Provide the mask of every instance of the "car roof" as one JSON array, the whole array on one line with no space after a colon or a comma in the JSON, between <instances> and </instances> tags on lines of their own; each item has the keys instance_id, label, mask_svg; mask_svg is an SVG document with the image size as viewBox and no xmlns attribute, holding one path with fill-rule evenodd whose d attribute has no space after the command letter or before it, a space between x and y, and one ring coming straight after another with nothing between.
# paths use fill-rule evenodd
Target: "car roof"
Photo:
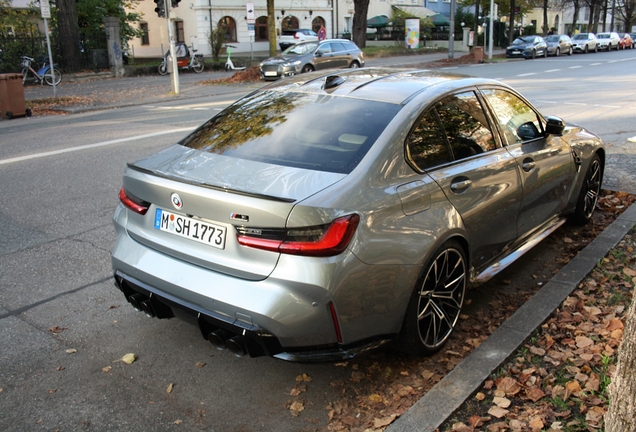
<instances>
[{"instance_id":1,"label":"car roof","mask_svg":"<svg viewBox=\"0 0 636 432\"><path fill-rule=\"evenodd\" d=\"M506 85L494 80L436 71L387 68L362 68L353 70L347 69L332 71L331 73L319 72L297 75L261 88L262 92L268 90L286 92L303 92L315 94L328 94L334 96L348 97L395 104L405 104L418 93L447 83L450 88L460 88L478 85Z\"/></svg>"}]
</instances>

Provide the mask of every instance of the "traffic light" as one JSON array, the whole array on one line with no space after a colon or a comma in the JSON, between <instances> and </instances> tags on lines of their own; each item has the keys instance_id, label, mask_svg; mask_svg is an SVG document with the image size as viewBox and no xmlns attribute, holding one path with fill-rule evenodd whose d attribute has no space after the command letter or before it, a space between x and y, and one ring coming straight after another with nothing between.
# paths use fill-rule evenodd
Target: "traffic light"
<instances>
[{"instance_id":1,"label":"traffic light","mask_svg":"<svg viewBox=\"0 0 636 432\"><path fill-rule=\"evenodd\" d=\"M178 5L181 0L171 0L171 5L173 8L178 7Z\"/></svg>"},{"instance_id":2,"label":"traffic light","mask_svg":"<svg viewBox=\"0 0 636 432\"><path fill-rule=\"evenodd\" d=\"M154 0L154 2L158 5L155 9L155 11L160 18L165 18L166 16L165 5L165 1L163 0Z\"/></svg>"}]
</instances>

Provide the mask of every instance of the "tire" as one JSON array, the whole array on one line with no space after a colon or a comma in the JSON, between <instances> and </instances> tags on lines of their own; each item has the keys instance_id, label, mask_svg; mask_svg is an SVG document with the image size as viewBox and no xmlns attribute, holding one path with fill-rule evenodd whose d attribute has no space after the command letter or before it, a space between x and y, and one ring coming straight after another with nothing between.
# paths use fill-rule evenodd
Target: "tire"
<instances>
[{"instance_id":1,"label":"tire","mask_svg":"<svg viewBox=\"0 0 636 432\"><path fill-rule=\"evenodd\" d=\"M570 47L568 52L568 56L574 55L573 54L573 49L574 48Z\"/></svg>"},{"instance_id":2,"label":"tire","mask_svg":"<svg viewBox=\"0 0 636 432\"><path fill-rule=\"evenodd\" d=\"M531 56L532 59L535 59L536 57L536 52L537 51L533 50Z\"/></svg>"},{"instance_id":3,"label":"tire","mask_svg":"<svg viewBox=\"0 0 636 432\"><path fill-rule=\"evenodd\" d=\"M546 58L548 57L548 51L546 47L544 50L544 52L543 57Z\"/></svg>"},{"instance_id":4,"label":"tire","mask_svg":"<svg viewBox=\"0 0 636 432\"><path fill-rule=\"evenodd\" d=\"M353 69L361 67L360 66L360 64L356 61L352 61L352 62L349 67Z\"/></svg>"},{"instance_id":5,"label":"tire","mask_svg":"<svg viewBox=\"0 0 636 432\"><path fill-rule=\"evenodd\" d=\"M57 85L61 82L62 78L62 74L60 70L56 67L53 67L53 79L51 79L51 76L47 73L44 78L44 80L47 84L51 86L53 85L53 81L55 81L55 85Z\"/></svg>"},{"instance_id":6,"label":"tire","mask_svg":"<svg viewBox=\"0 0 636 432\"><path fill-rule=\"evenodd\" d=\"M311 72L315 70L313 66L311 64L307 64L302 68L301 73L306 73Z\"/></svg>"},{"instance_id":7,"label":"tire","mask_svg":"<svg viewBox=\"0 0 636 432\"><path fill-rule=\"evenodd\" d=\"M202 59L196 58L193 60L193 64L192 69L193 69L195 73L200 73L204 70L205 66L204 62Z\"/></svg>"},{"instance_id":8,"label":"tire","mask_svg":"<svg viewBox=\"0 0 636 432\"><path fill-rule=\"evenodd\" d=\"M429 262L425 265L411 296L401 330L396 342L398 349L406 353L420 356L433 353L441 348L450 336L458 321L461 311L467 286L468 270L465 254L458 242L451 240L442 245L432 256Z\"/></svg>"},{"instance_id":9,"label":"tire","mask_svg":"<svg viewBox=\"0 0 636 432\"><path fill-rule=\"evenodd\" d=\"M586 44L583 51L584 54L587 54L588 52L588 47Z\"/></svg>"},{"instance_id":10,"label":"tire","mask_svg":"<svg viewBox=\"0 0 636 432\"><path fill-rule=\"evenodd\" d=\"M13 113L11 111L7 111L6 110L5 115L7 119L12 119L13 117Z\"/></svg>"},{"instance_id":11,"label":"tire","mask_svg":"<svg viewBox=\"0 0 636 432\"><path fill-rule=\"evenodd\" d=\"M560 47L557 47L555 52L555 56L558 57L560 56Z\"/></svg>"},{"instance_id":12,"label":"tire","mask_svg":"<svg viewBox=\"0 0 636 432\"><path fill-rule=\"evenodd\" d=\"M585 175L584 181L580 190L576 208L574 213L570 216L569 220L572 224L579 225L583 225L589 222L597 203L603 176L603 168L600 157L596 154L592 159Z\"/></svg>"},{"instance_id":13,"label":"tire","mask_svg":"<svg viewBox=\"0 0 636 432\"><path fill-rule=\"evenodd\" d=\"M164 62L160 64L158 68L158 73L163 76L167 75L168 72L167 67L165 62Z\"/></svg>"},{"instance_id":14,"label":"tire","mask_svg":"<svg viewBox=\"0 0 636 432\"><path fill-rule=\"evenodd\" d=\"M32 110L30 108L26 108L26 111L25 112L27 117L31 117L32 115Z\"/></svg>"},{"instance_id":15,"label":"tire","mask_svg":"<svg viewBox=\"0 0 636 432\"><path fill-rule=\"evenodd\" d=\"M594 51L596 53L598 53L598 45L596 45Z\"/></svg>"}]
</instances>

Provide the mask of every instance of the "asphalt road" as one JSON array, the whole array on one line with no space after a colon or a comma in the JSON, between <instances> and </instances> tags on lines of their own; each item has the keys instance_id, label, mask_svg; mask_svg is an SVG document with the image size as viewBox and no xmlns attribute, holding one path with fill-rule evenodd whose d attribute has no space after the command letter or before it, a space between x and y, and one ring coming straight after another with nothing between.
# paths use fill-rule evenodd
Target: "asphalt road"
<instances>
[{"instance_id":1,"label":"asphalt road","mask_svg":"<svg viewBox=\"0 0 636 432\"><path fill-rule=\"evenodd\" d=\"M176 320L152 320L133 310L111 282L110 251L115 239L111 221L125 164L166 147L247 90L234 87L197 95L196 99L141 96L136 106L80 114L0 121L0 182L2 189L0 236L0 430L193 430L244 431L267 430L290 431L323 429L327 423L326 405L341 395L331 382L348 379L350 372L330 364L294 364L268 358L235 358L227 352L215 351L190 325ZM636 136L636 66L636 51L615 52L461 67L453 71L497 78L516 87L544 113L558 115L595 131L606 141L611 158L605 186L632 187L635 152L628 138ZM310 375L302 416L292 417L286 407L298 375ZM91 83L98 89L135 88L134 79ZM118 360L126 353L135 353L139 359L129 366Z\"/></svg>"}]
</instances>

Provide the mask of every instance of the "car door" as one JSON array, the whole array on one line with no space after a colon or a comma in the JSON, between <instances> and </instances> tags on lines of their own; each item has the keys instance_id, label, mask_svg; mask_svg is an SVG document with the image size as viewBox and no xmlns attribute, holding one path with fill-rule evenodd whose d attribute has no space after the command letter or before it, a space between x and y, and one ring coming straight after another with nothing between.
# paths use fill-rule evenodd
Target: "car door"
<instances>
[{"instance_id":1,"label":"car door","mask_svg":"<svg viewBox=\"0 0 636 432\"><path fill-rule=\"evenodd\" d=\"M332 43L325 43L320 45L315 54L314 61L316 70L321 70L325 69L332 68L335 60L332 47Z\"/></svg>"},{"instance_id":2,"label":"car door","mask_svg":"<svg viewBox=\"0 0 636 432\"><path fill-rule=\"evenodd\" d=\"M523 190L523 198L518 219L518 231L520 236L527 235L565 209L574 173L573 159L568 143L559 137L546 134L544 120L533 107L519 96L507 89L497 88L486 89L482 88L481 92L491 107L497 120L502 137L508 151L515 159L519 168Z\"/></svg>"},{"instance_id":3,"label":"car door","mask_svg":"<svg viewBox=\"0 0 636 432\"><path fill-rule=\"evenodd\" d=\"M471 251L471 262L475 268L482 269L498 255L517 235L516 222L522 197L519 175L514 158L503 148L496 143L488 117L474 91L465 91L444 97L420 117L407 139L407 157L413 167L426 173L438 183L448 199L461 215L466 230Z\"/></svg>"}]
</instances>

